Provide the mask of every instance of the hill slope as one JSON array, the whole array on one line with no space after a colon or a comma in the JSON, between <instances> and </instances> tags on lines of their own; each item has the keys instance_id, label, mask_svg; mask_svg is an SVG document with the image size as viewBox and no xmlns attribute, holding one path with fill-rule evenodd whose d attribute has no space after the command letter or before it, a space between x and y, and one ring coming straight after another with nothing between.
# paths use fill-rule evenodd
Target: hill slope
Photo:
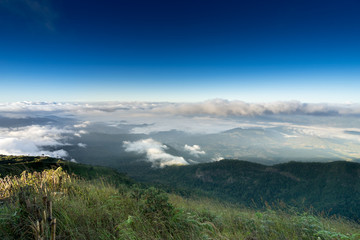
<instances>
[{"instance_id":1,"label":"hill slope","mask_svg":"<svg viewBox=\"0 0 360 240\"><path fill-rule=\"evenodd\" d=\"M204 192L210 196L213 196L249 206L255 204L260 207L266 202L271 203L279 201L283 201L288 204L309 208L312 206L318 211L323 211L348 217L359 221L360 217L360 205L357 203L360 198L360 164L340 161L327 163L309 163L293 162L271 166L267 166L250 162L234 160L224 160L218 162L201 164L188 166L177 166L167 167L163 169L154 169L149 171L144 174L133 176L138 180L152 183L162 185L169 188L177 188L191 190L197 189Z\"/></svg>"},{"instance_id":2,"label":"hill slope","mask_svg":"<svg viewBox=\"0 0 360 240\"><path fill-rule=\"evenodd\" d=\"M117 175L110 169L81 165L68 164L56 159L32 157L3 157L0 166L0 170L10 172L13 166L14 172L0 179L0 239L48 239L56 234L56 239L157 239L244 239L248 240L253 239L273 240L278 239L321 239L325 240L340 239L357 240L360 236L358 224L341 219L330 219L292 211L276 210L269 208L263 211L258 211L222 204L214 200L201 198L193 199L186 199L174 194L169 195L152 187L139 188L136 184L129 185L127 181L113 183L112 179L108 178L97 180L92 176L110 176L117 179ZM86 180L67 174L72 171L82 174L86 172L91 173L82 175L93 180ZM21 168L28 168L20 177L16 175ZM56 164L68 167L67 172ZM37 169L38 173L31 173L33 169ZM41 168L46 169L41 172Z\"/></svg>"}]
</instances>

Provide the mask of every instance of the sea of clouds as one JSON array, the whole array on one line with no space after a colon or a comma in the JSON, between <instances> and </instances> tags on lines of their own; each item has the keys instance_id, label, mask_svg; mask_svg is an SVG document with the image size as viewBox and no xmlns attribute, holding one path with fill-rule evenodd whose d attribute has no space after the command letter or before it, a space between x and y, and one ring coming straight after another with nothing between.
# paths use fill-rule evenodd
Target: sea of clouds
<instances>
[{"instance_id":1,"label":"sea of clouds","mask_svg":"<svg viewBox=\"0 0 360 240\"><path fill-rule=\"evenodd\" d=\"M147 134L175 130L200 134L214 134L231 129L238 128L250 129L257 128L261 129L282 127L288 129L289 133L283 135L287 138L294 138L305 135L313 137L335 139L360 143L360 104L316 104L302 103L297 101L264 103L248 103L241 101L232 101L221 99L216 99L207 101L194 103L139 102L107 102L83 103L31 102L0 103L0 154L19 155L44 155L72 159L64 147L73 144L80 148L87 148L86 144L81 142L82 136L90 131L93 124L100 123L110 126L130 125L129 134ZM174 156L167 152L168 148L166 144L148 137L137 141L122 141L122 146L126 152L142 155L155 166L161 167L174 164L189 164L192 159L185 159L181 156ZM199 144L184 144L183 150L196 159L206 154ZM16 124L22 119L22 124ZM46 122L43 118L51 120Z\"/></svg>"}]
</instances>

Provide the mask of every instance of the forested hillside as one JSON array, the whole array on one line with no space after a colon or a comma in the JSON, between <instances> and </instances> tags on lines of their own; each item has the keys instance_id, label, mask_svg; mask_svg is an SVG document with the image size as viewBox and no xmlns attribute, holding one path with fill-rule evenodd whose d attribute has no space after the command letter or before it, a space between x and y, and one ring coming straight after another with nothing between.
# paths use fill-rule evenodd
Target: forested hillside
<instances>
[{"instance_id":1,"label":"forested hillside","mask_svg":"<svg viewBox=\"0 0 360 240\"><path fill-rule=\"evenodd\" d=\"M210 196L251 207L257 206L258 207L264 206L265 202L270 204L282 201L290 205L296 206L300 208L309 208L313 207L317 212L324 212L331 215L336 214L348 217L355 220L359 221L360 217L360 205L357 203L360 198L360 164L356 163L341 161L325 163L314 163L292 162L277 165L269 166L244 161L232 160L225 160L217 162L193 165L189 166L173 166L162 169L154 169L150 170L144 174L134 175L135 179L145 182L149 182L163 186L165 188L172 189L176 188L185 191L198 191Z\"/></svg>"}]
</instances>

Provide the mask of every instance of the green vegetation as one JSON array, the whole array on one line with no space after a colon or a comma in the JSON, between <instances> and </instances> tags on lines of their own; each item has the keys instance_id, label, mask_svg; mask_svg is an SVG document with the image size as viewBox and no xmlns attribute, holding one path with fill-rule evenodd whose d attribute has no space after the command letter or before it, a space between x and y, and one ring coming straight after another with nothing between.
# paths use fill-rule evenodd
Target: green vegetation
<instances>
[{"instance_id":1,"label":"green vegetation","mask_svg":"<svg viewBox=\"0 0 360 240\"><path fill-rule=\"evenodd\" d=\"M312 212L299 212L294 208L289 208L283 203L273 206L267 205L266 209L259 211L252 209L240 207L205 198L196 199L185 199L177 195L170 195L170 200L175 206L196 214L199 218L213 223L216 227L221 235L228 239L283 239L303 239L360 239L360 232L358 224L341 218L329 218L314 215Z\"/></svg>"},{"instance_id":2,"label":"green vegetation","mask_svg":"<svg viewBox=\"0 0 360 240\"><path fill-rule=\"evenodd\" d=\"M303 210L312 208L319 213L323 212L329 215L340 215L360 222L360 206L358 202L360 198L360 164L342 161L325 163L317 163L291 162L277 165L269 166L238 160L224 160L217 162L185 166L170 166L163 169L153 169L140 175L133 176L136 180L154 184L165 189L170 192L177 188L177 193L196 192L206 196L228 201L250 207L264 208L267 203L271 204L280 201Z\"/></svg>"},{"instance_id":3,"label":"green vegetation","mask_svg":"<svg viewBox=\"0 0 360 240\"><path fill-rule=\"evenodd\" d=\"M97 179L101 179L106 182L110 182L116 185L119 184L127 184L129 185L133 183L133 181L125 175L120 173L113 169L105 167L88 165L84 164L75 163L54 158L48 157L19 156L8 156L0 155L0 177L10 175L18 175L25 170L32 171L41 171L46 169L53 168L62 167L66 172L70 174L74 174L80 176L84 179L90 180Z\"/></svg>"},{"instance_id":4,"label":"green vegetation","mask_svg":"<svg viewBox=\"0 0 360 240\"><path fill-rule=\"evenodd\" d=\"M18 167L21 157L14 164L14 172L2 177L0 181L0 239L33 239L36 235L49 240L53 223L56 218L56 239L248 239L353 239L360 239L359 224L340 218L328 218L314 215L310 212L299 212L292 208L287 207L281 202L275 207L269 205L263 210L254 210L220 202L210 198L198 197L185 198L175 194L168 194L153 187L146 187L136 184L120 174L114 174L112 169L94 167L91 173L89 166L81 165L69 167L64 163L55 159L44 158L39 160L43 165L44 169L33 169L34 161L29 161L30 167L23 162L24 166ZM44 212L49 212L49 201L52 206L52 214L49 219ZM97 169L106 177L95 178ZM19 174L18 170L23 167L29 169ZM6 163L8 173L12 164ZM110 176L118 180L110 179L105 176ZM79 173L74 175L75 169Z\"/></svg>"},{"instance_id":5,"label":"green vegetation","mask_svg":"<svg viewBox=\"0 0 360 240\"><path fill-rule=\"evenodd\" d=\"M19 176L6 177L0 180L2 205L0 209L1 216L0 221L0 239L32 239L39 234L36 225L44 219L41 214L46 207L42 199L51 199L53 212L53 217L57 220L56 239L207 239L216 238L217 233L213 225L202 221L195 215L176 208L168 202L168 195L154 188L143 189L134 186L122 185L115 186L101 181L82 180L75 177L71 177L59 167L55 170L45 170L41 173L30 173L25 171ZM50 237L50 230L42 232L41 237Z\"/></svg>"}]
</instances>

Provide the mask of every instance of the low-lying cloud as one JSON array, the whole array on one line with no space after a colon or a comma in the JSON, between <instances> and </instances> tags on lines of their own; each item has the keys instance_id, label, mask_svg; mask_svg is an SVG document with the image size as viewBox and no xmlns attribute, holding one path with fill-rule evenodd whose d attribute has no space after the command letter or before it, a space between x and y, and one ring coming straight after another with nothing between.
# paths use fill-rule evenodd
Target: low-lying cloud
<instances>
[{"instance_id":1,"label":"low-lying cloud","mask_svg":"<svg viewBox=\"0 0 360 240\"><path fill-rule=\"evenodd\" d=\"M89 126L91 122L89 121L85 121L74 125L73 127L76 128L85 128Z\"/></svg>"},{"instance_id":2,"label":"low-lying cloud","mask_svg":"<svg viewBox=\"0 0 360 240\"><path fill-rule=\"evenodd\" d=\"M154 111L162 113L169 113L177 115L195 115L193 116L202 115L227 116L257 116L269 114L294 114L317 115L360 114L360 106L357 104L347 104L349 105L341 104L313 104L303 103L296 101L262 103L248 103L236 100L232 101L221 99L215 99L197 103L174 103L154 109Z\"/></svg>"},{"instance_id":3,"label":"low-lying cloud","mask_svg":"<svg viewBox=\"0 0 360 240\"><path fill-rule=\"evenodd\" d=\"M84 115L105 115L109 113L123 113L130 114L134 116L152 116L160 114L165 114L191 116L220 116L224 117L229 116L255 116L281 114L327 115L356 115L360 114L360 104L342 104L312 103L302 103L298 101L290 101L262 103L249 103L237 100L214 99L207 101L192 103L145 102L113 102L91 103L68 103L46 102L24 102L4 103L0 104L0 113L41 113L62 113Z\"/></svg>"},{"instance_id":4,"label":"low-lying cloud","mask_svg":"<svg viewBox=\"0 0 360 240\"><path fill-rule=\"evenodd\" d=\"M200 155L204 155L205 153L205 151L202 151L200 146L199 145L195 145L191 146L186 144L184 147L184 151L185 150L191 154L192 155L196 157L200 157Z\"/></svg>"},{"instance_id":5,"label":"low-lying cloud","mask_svg":"<svg viewBox=\"0 0 360 240\"><path fill-rule=\"evenodd\" d=\"M83 143L78 143L78 145L77 143L78 147L82 148L86 148L87 146L87 144Z\"/></svg>"},{"instance_id":6,"label":"low-lying cloud","mask_svg":"<svg viewBox=\"0 0 360 240\"><path fill-rule=\"evenodd\" d=\"M138 154L146 154L147 161L151 162L153 167L162 167L172 165L187 165L188 163L183 157L175 156L165 152L168 148L167 146L150 138L148 139L144 139L133 142L128 141L124 141L123 144L125 151L130 152L134 152Z\"/></svg>"},{"instance_id":7,"label":"low-lying cloud","mask_svg":"<svg viewBox=\"0 0 360 240\"><path fill-rule=\"evenodd\" d=\"M92 114L111 113L118 111L148 110L162 105L164 105L160 103L142 102L111 102L89 103L76 103L48 102L38 102L25 101L21 102L0 103L0 113L21 113L25 114L28 113L47 113L45 114L54 113L68 113L84 115ZM86 121L82 123L87 125L91 122ZM81 127L84 125L80 125L77 127Z\"/></svg>"},{"instance_id":8,"label":"low-lying cloud","mask_svg":"<svg viewBox=\"0 0 360 240\"><path fill-rule=\"evenodd\" d=\"M44 126L34 125L32 126L16 128L0 128L0 154L11 155L31 155L35 156L42 155L64 158L68 156L68 154L65 150L61 149L51 151L45 149L48 147L54 147L59 148L68 144L62 140L64 140L64 135L73 134L72 130L60 129L55 127L49 126Z\"/></svg>"}]
</instances>

